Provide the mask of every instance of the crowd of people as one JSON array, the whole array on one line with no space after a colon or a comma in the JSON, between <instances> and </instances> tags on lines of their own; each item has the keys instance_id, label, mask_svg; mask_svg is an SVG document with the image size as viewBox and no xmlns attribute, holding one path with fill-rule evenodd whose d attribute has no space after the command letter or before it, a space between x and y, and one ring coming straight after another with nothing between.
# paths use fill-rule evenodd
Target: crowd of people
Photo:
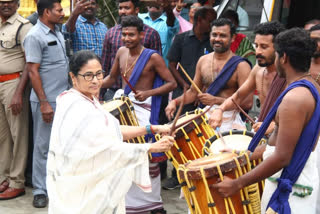
<instances>
[{"instance_id":1,"label":"crowd of people","mask_svg":"<svg viewBox=\"0 0 320 214\"><path fill-rule=\"evenodd\" d=\"M166 124L175 118L178 106L183 102L182 114L198 108L211 108L208 114L210 127L224 131L235 129L246 129L245 120L238 110L237 103L247 112L252 108L253 94L257 91L262 107L258 119L252 128L256 133L248 149L251 157L263 157L264 161L251 171L236 179L227 178L212 187L226 198L243 187L267 178L265 188L262 199L262 212L274 213L299 212L314 213L320 212L319 174L320 168L320 150L318 144L320 126L320 20L307 21L304 29L298 28L287 29L277 21L258 24L254 29L255 38L253 43L237 30L250 25L241 6L237 11L227 10L218 18L212 1L200 1L187 5L180 0L158 1L147 6L147 13L140 13L140 0L117 0L119 23L109 29L97 18L98 0L78 0L66 23L60 0L37 0L37 12L25 19L18 14L19 0L0 0L0 172L0 200L9 200L25 194L25 184L33 185L33 206L37 208L49 207L49 213L143 213L166 214L161 197L161 182L164 189L173 189L180 186L174 169L170 178L166 179L166 153L174 144L174 127ZM132 103L140 126L129 126L121 123L110 113L103 108L100 102L123 96L127 96ZM124 141L143 135L147 144L129 144ZM306 196L299 198L299 184L312 191ZM257 145L263 136L268 137L268 145ZM162 134L161 140L155 141L155 134Z\"/></svg>"}]
</instances>

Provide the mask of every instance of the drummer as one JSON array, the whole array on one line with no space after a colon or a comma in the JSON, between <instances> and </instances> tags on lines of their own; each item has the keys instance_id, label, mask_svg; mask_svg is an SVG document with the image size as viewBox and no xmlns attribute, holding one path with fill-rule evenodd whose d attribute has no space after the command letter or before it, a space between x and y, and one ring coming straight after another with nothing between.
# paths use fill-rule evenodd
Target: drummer
<instances>
[{"instance_id":1,"label":"drummer","mask_svg":"<svg viewBox=\"0 0 320 214\"><path fill-rule=\"evenodd\" d=\"M310 67L311 59L316 49L316 44L311 39L308 33L304 30L298 28L294 28L283 32L278 35L275 40L276 56L275 63L277 71L280 77L285 77L289 86L280 96L266 118L263 124L253 139L249 147L250 152L254 150L272 120L275 119L275 129L269 139L269 143L264 154L264 161L251 171L238 178L233 180L227 177L220 183L212 186L225 197L230 196L244 187L266 178L265 186L262 198L262 213L291 213L301 213L316 214L316 207L317 193L319 186L319 177L316 168L316 154L315 150L319 136L320 126L320 87L313 79L308 72Z\"/></svg>"},{"instance_id":2,"label":"drummer","mask_svg":"<svg viewBox=\"0 0 320 214\"><path fill-rule=\"evenodd\" d=\"M250 63L243 58L235 55L231 51L230 46L235 37L235 27L229 19L221 18L213 21L210 37L210 42L215 52L202 56L199 60L196 67L195 77L193 81L194 83L186 93L185 104L193 103L198 98L203 105L201 106L210 105L208 106L215 105L215 109L226 99L232 95L245 81L248 77L251 69ZM238 112L233 111L223 113L225 118L227 118L223 128L222 126L220 131L226 131L232 129L246 129L244 124ZM173 117L175 112L182 99L182 95L170 102L166 108L166 115L170 121ZM247 110L252 107L253 93L242 102L243 103L242 107ZM206 91L206 94L201 92Z\"/></svg>"},{"instance_id":3,"label":"drummer","mask_svg":"<svg viewBox=\"0 0 320 214\"><path fill-rule=\"evenodd\" d=\"M150 192L151 188L148 165L148 152L159 152L168 151L173 143L173 137L165 136L159 141L153 144L127 144L122 141L146 134L151 129L159 133L169 133L168 126L154 126L150 127L138 126L119 126L118 120L104 110L95 96L99 90L102 83L103 73L99 58L92 51L79 51L70 59L70 75L73 84L73 88L60 94L57 99L57 105L51 135L47 166L47 182L49 201L49 213L125 213L124 198L133 182L137 184L143 191Z\"/></svg>"},{"instance_id":4,"label":"drummer","mask_svg":"<svg viewBox=\"0 0 320 214\"><path fill-rule=\"evenodd\" d=\"M112 86L120 75L126 80L122 82L123 89L119 89L114 96L118 97L123 94L127 95L132 102L140 125L158 124L161 101L161 95L166 94L173 90L177 85L174 78L168 69L162 57L155 51L150 49L144 48L141 44L144 35L143 28L143 21L136 16L127 16L122 18L121 24L122 28L122 40L125 46L120 48L117 53L110 73L103 81L103 87L108 88ZM145 212L153 210L160 210L153 213L166 213L163 209L163 205L160 194L161 189L160 184L160 171L157 163L166 159L166 157L163 153L162 155L153 156L150 165L150 169L152 169L151 177L152 185L152 193L147 194L142 191L135 185L132 186L126 198L126 204L127 210L135 210L139 209L139 212ZM127 80L131 84L126 84ZM150 135L149 139L154 136Z\"/></svg>"},{"instance_id":5,"label":"drummer","mask_svg":"<svg viewBox=\"0 0 320 214\"><path fill-rule=\"evenodd\" d=\"M248 78L245 82L232 96L227 99L220 105L219 110L213 112L210 116L210 123L214 126L222 124L222 115L224 111L229 111L235 109L237 109L232 100L233 99L236 103L240 103L251 93L256 89L258 92L262 110L261 111L257 122L253 127L254 131L258 130L262 123L262 122L277 98L279 96L286 86L286 82L284 78L280 78L277 74L274 62L275 60L275 56L274 39L279 33L285 29L283 25L276 21L263 23L256 26L254 32L256 34L255 39L257 65L252 70ZM273 121L265 134L270 134L274 127L274 123Z\"/></svg>"}]
</instances>

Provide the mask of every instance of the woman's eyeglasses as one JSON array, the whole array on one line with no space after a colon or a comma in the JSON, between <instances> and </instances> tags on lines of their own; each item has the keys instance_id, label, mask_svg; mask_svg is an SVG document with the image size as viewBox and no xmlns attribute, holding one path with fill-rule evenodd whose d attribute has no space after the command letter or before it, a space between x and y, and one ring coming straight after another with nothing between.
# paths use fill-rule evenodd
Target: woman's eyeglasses
<instances>
[{"instance_id":1,"label":"woman's eyeglasses","mask_svg":"<svg viewBox=\"0 0 320 214\"><path fill-rule=\"evenodd\" d=\"M83 78L87 81L92 81L94 78L95 76L98 80L102 80L104 76L104 71L99 71L95 74L92 72L87 72L83 74L77 74L79 75L83 77L85 77Z\"/></svg>"}]
</instances>

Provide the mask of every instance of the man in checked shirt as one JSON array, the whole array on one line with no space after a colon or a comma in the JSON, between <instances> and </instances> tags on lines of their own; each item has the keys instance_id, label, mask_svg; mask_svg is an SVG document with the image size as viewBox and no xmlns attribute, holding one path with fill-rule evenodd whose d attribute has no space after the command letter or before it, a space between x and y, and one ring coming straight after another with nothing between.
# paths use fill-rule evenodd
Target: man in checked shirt
<instances>
[{"instance_id":1,"label":"man in checked shirt","mask_svg":"<svg viewBox=\"0 0 320 214\"><path fill-rule=\"evenodd\" d=\"M73 52L76 52L82 50L90 50L100 57L101 57L103 40L107 31L107 26L96 18L96 14L98 7L98 0L77 0L75 7L66 23L62 27L62 31L65 37L71 39Z\"/></svg>"},{"instance_id":2,"label":"man in checked shirt","mask_svg":"<svg viewBox=\"0 0 320 214\"><path fill-rule=\"evenodd\" d=\"M102 53L101 61L103 68L106 73L106 77L110 73L116 54L119 48L123 46L121 39L121 25L119 24L112 28L108 30L105 36ZM162 52L161 47L162 49L160 37L157 31L147 25L144 24L144 28L143 30L145 34L144 38L142 41L142 45L146 48L153 49L159 52L160 56ZM139 6L140 0L118 0L119 6L118 4L119 23L124 16L133 15L137 16L139 12ZM120 76L119 76L116 82L106 93L102 92L103 99L106 100L112 99L114 94L118 89L122 88L122 84Z\"/></svg>"}]
</instances>

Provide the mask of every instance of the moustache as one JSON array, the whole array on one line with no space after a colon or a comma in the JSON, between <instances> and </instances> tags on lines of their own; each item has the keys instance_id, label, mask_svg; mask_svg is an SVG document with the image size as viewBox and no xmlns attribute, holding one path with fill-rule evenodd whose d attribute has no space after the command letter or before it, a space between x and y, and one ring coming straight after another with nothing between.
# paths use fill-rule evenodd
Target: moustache
<instances>
[{"instance_id":1,"label":"moustache","mask_svg":"<svg viewBox=\"0 0 320 214\"><path fill-rule=\"evenodd\" d=\"M217 44L222 45L224 44L221 42L213 42L213 45Z\"/></svg>"},{"instance_id":2,"label":"moustache","mask_svg":"<svg viewBox=\"0 0 320 214\"><path fill-rule=\"evenodd\" d=\"M261 59L267 59L265 57L259 54L257 56L256 54L256 59L260 58Z\"/></svg>"}]
</instances>

